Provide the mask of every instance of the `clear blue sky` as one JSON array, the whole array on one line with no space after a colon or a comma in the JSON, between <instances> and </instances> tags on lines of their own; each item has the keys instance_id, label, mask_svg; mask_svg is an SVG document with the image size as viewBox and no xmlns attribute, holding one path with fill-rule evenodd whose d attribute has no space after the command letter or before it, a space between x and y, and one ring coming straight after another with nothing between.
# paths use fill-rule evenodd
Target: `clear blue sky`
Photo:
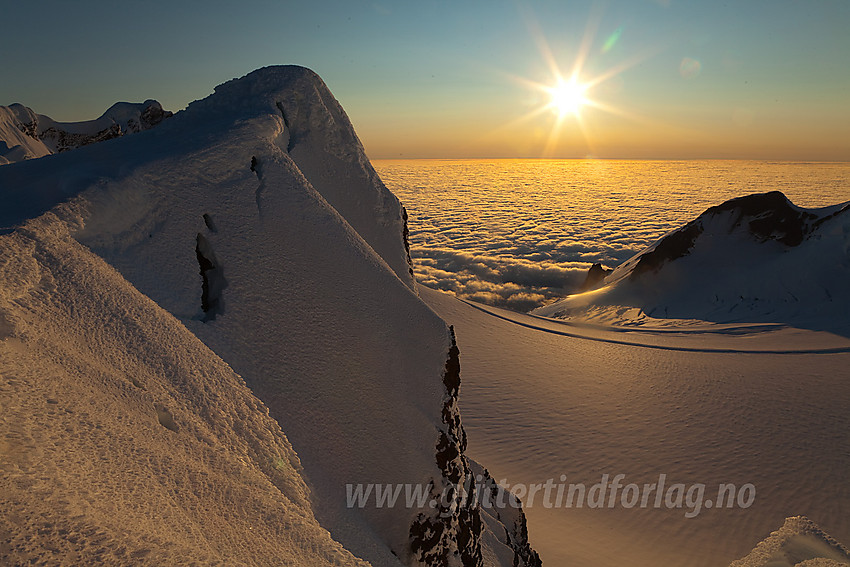
<instances>
[{"instance_id":1,"label":"clear blue sky","mask_svg":"<svg viewBox=\"0 0 850 567\"><path fill-rule=\"evenodd\" d=\"M174 111L210 93L215 85L268 64L299 64L317 70L346 109L371 157L585 157L743 157L787 159L850 159L850 0L743 0L723 3L691 0L551 1L371 1L225 2L219 1L123 2L83 1L0 2L3 45L0 73L0 104L19 102L61 121L95 118L115 101L155 98ZM556 109L534 113L549 104L549 94L520 80L551 86L556 82L543 48L566 76L578 58L584 59L579 81L611 75L585 92L588 103L575 115L559 116ZM579 57L586 37L586 57Z\"/></svg>"}]
</instances>

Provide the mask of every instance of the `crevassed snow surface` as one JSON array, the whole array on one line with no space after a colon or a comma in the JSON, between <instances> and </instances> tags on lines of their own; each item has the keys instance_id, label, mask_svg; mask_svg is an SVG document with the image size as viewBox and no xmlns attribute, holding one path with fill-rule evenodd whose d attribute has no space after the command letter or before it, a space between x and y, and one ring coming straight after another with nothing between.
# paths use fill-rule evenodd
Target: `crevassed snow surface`
<instances>
[{"instance_id":1,"label":"crevassed snow surface","mask_svg":"<svg viewBox=\"0 0 850 567\"><path fill-rule=\"evenodd\" d=\"M545 564L604 567L676 565L720 567L744 556L786 517L805 513L840 541L850 541L850 497L845 474L850 468L850 418L846 409L850 406L850 340L840 335L796 329L783 325L707 325L679 328L625 328L571 324L463 302L447 294L421 288L422 296L458 333L465 386L460 400L473 458L486 463L496 481L533 484L566 476L566 483L600 484L602 475L625 475L624 483L654 483L665 473L669 483L706 484L705 499L715 499L719 483L754 484L756 497L750 508L703 508L696 517L685 518L688 507L676 508L545 507L540 493L534 502L524 501L531 541Z\"/></svg>"}]
</instances>

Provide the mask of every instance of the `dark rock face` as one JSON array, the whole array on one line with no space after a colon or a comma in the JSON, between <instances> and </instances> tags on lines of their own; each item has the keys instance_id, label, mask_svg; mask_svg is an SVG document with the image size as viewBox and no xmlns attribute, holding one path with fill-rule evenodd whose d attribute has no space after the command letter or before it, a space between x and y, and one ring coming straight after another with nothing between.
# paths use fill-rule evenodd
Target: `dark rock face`
<instances>
[{"instance_id":1,"label":"dark rock face","mask_svg":"<svg viewBox=\"0 0 850 567\"><path fill-rule=\"evenodd\" d=\"M630 279L635 279L645 272L656 271L665 263L687 255L703 231L702 222L698 219L670 234L657 244L654 250L643 255L631 272Z\"/></svg>"},{"instance_id":2,"label":"dark rock face","mask_svg":"<svg viewBox=\"0 0 850 567\"><path fill-rule=\"evenodd\" d=\"M470 472L469 463L464 454L467 441L461 422L457 401L460 383L459 350L456 343L454 331L450 326L451 346L448 353L443 380L445 391L442 419L444 427L438 433L435 456L437 465L443 477L431 484L431 496L438 504L431 516L421 512L410 527L410 544L414 557L432 567L448 567L456 562L458 556L465 567L481 567L483 563L481 544L482 523L478 506L474 501L465 496L474 492L474 480Z\"/></svg>"},{"instance_id":3,"label":"dark rock face","mask_svg":"<svg viewBox=\"0 0 850 567\"><path fill-rule=\"evenodd\" d=\"M443 477L430 483L430 497L439 503L431 515L420 513L410 527L410 547L415 559L433 567L448 567L458 562L465 567L483 567L481 541L484 528L481 504L478 499L481 490L492 491L496 496L505 491L489 475L486 470L474 475L472 465L465 455L467 437L462 425L457 402L460 384L459 350L456 343L454 331L450 326L451 346L448 353L443 380L446 393L442 413L443 429L439 430L435 458ZM525 518L518 500L510 496L509 511L505 509L506 519L502 520L506 533L505 544L514 551L513 565L517 567L539 567L541 563L537 553L529 546ZM499 511L489 511L499 517ZM504 493L500 501L506 501ZM509 516L517 520L508 520Z\"/></svg>"},{"instance_id":4,"label":"dark rock face","mask_svg":"<svg viewBox=\"0 0 850 567\"><path fill-rule=\"evenodd\" d=\"M146 101L147 105L141 113L139 129L134 131L146 130L152 128L173 115L171 111L165 111L157 101Z\"/></svg>"},{"instance_id":5,"label":"dark rock face","mask_svg":"<svg viewBox=\"0 0 850 567\"><path fill-rule=\"evenodd\" d=\"M208 239L198 232L196 240L196 255L202 280L201 304L204 322L215 320L216 316L224 313L223 290L229 285L224 276L223 269L215 255Z\"/></svg>"},{"instance_id":6,"label":"dark rock face","mask_svg":"<svg viewBox=\"0 0 850 567\"><path fill-rule=\"evenodd\" d=\"M746 223L751 234L762 242L771 239L793 247L800 244L811 229L811 222L818 217L793 205L784 194L778 191L774 191L766 193L750 195L730 200L707 210L702 216L730 211L735 215L733 229L741 226Z\"/></svg>"},{"instance_id":7,"label":"dark rock face","mask_svg":"<svg viewBox=\"0 0 850 567\"><path fill-rule=\"evenodd\" d=\"M55 147L57 152L59 153L94 143L116 138L124 135L119 124L113 124L113 125L94 134L86 134L72 133L52 127L44 130L37 138Z\"/></svg>"},{"instance_id":8,"label":"dark rock face","mask_svg":"<svg viewBox=\"0 0 850 567\"><path fill-rule=\"evenodd\" d=\"M741 230L745 231L757 242L775 241L789 247L797 246L810 236L827 220L850 210L850 204L828 215L820 217L814 213L793 205L779 190L766 193L750 195L733 199L708 209L694 220L662 239L653 250L642 255L630 274L630 279L634 279L647 272L656 271L665 263L689 254L695 244L704 231L707 223L720 215L729 214L731 219L728 229L729 233Z\"/></svg>"},{"instance_id":9,"label":"dark rock face","mask_svg":"<svg viewBox=\"0 0 850 567\"><path fill-rule=\"evenodd\" d=\"M595 263L590 268L584 281L578 291L581 292L592 290L601 286L605 277L614 270L605 268L599 263Z\"/></svg>"},{"instance_id":10,"label":"dark rock face","mask_svg":"<svg viewBox=\"0 0 850 567\"><path fill-rule=\"evenodd\" d=\"M18 129L23 133L35 139L39 139L38 130L38 124L37 120L32 120L34 121L18 124Z\"/></svg>"},{"instance_id":11,"label":"dark rock face","mask_svg":"<svg viewBox=\"0 0 850 567\"><path fill-rule=\"evenodd\" d=\"M411 276L414 275L413 264L410 253L409 233L408 222L408 214L405 207L401 206L403 225L402 237L404 246L406 253L407 262L409 267L408 269Z\"/></svg>"}]
</instances>

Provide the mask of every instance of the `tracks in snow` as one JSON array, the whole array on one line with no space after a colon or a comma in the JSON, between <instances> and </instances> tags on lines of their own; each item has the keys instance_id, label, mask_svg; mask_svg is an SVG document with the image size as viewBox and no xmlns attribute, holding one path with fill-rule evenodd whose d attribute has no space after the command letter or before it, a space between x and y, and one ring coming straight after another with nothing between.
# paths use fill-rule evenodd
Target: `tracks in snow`
<instances>
[{"instance_id":1,"label":"tracks in snow","mask_svg":"<svg viewBox=\"0 0 850 567\"><path fill-rule=\"evenodd\" d=\"M850 341L845 341L843 346L780 349L775 348L706 347L655 343L650 340L654 338L669 341L671 334L677 334L676 338L699 341L698 335L720 335L731 342L740 341L742 331L749 331L753 334L771 333L790 329L782 325L765 325L719 327L701 330L689 329L635 329L619 327L599 327L578 325L535 316L509 312L458 298L458 300L490 316L528 329L571 338L629 346L671 351L703 353L730 354L771 354L782 355L805 354L831 354L850 353ZM615 333L635 333L644 334L647 340L627 339L620 339L608 336ZM552 328L557 326L568 327L574 330L566 330Z\"/></svg>"}]
</instances>

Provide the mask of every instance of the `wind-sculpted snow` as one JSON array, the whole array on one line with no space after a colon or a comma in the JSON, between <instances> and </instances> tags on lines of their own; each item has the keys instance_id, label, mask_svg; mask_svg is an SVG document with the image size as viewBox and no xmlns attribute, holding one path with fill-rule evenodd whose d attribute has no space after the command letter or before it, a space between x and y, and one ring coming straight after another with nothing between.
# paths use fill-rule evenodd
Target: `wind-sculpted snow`
<instances>
[{"instance_id":1,"label":"wind-sculpted snow","mask_svg":"<svg viewBox=\"0 0 850 567\"><path fill-rule=\"evenodd\" d=\"M0 236L0 515L0 565L185 565L196 564L365 566L331 538L315 520L299 459L266 406L251 393L236 373L171 315L135 289L111 267L71 236L73 229L49 213L11 234Z\"/></svg>"},{"instance_id":2,"label":"wind-sculpted snow","mask_svg":"<svg viewBox=\"0 0 850 567\"><path fill-rule=\"evenodd\" d=\"M726 161L525 160L379 160L374 163L385 182L404 202L411 217L411 253L415 261L417 279L427 286L453 292L463 298L523 311L576 292L594 262L612 269L670 231L688 222L713 205L744 194L780 188L796 202L810 208L824 206L850 199L850 167L846 164L777 163Z\"/></svg>"},{"instance_id":3,"label":"wind-sculpted snow","mask_svg":"<svg viewBox=\"0 0 850 567\"><path fill-rule=\"evenodd\" d=\"M270 67L229 82L153 130L106 144L93 145L37 162L33 160L0 168L0 183L24 182L17 190L21 205L5 214L14 238L28 233L26 214L50 208L39 220L67 246L91 250L147 298L176 318L241 377L285 432L298 456L300 474L311 488L309 511L347 551L377 566L415 565L420 556L432 567L457 564L459 558L508 557L506 565L513 563L513 547L486 530L472 509L452 510L437 543L426 537L414 549L411 530L420 514L434 514L430 504L352 506L346 502L346 486L359 484L445 486L458 481L440 449L443 435L451 441L452 461L465 462L457 402L459 375L451 374L451 389L445 382L453 341L446 324L417 297L406 256L403 207L376 177L342 109L315 74L301 67ZM192 432L180 406L157 398L147 408L152 424L170 436ZM147 334L146 326L127 316L125 335ZM220 418L239 429L242 422L229 414ZM298 561L308 561L311 554L293 550ZM177 377L195 387L191 377L177 370ZM167 348L183 349L182 345L162 339ZM228 392L212 389L211 396L226 397ZM249 506L246 517L263 511ZM264 564L287 564L269 559Z\"/></svg>"}]
</instances>

